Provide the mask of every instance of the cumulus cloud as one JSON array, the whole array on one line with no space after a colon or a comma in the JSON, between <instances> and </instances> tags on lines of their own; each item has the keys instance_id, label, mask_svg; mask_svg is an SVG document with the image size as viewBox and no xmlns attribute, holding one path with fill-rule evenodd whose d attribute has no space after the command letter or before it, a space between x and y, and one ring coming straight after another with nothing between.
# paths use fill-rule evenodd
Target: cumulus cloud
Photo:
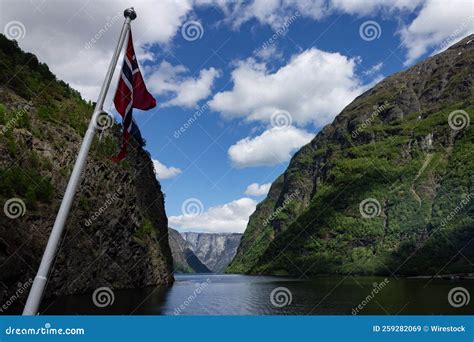
<instances>
[{"instance_id":1,"label":"cumulus cloud","mask_svg":"<svg viewBox=\"0 0 474 342\"><path fill-rule=\"evenodd\" d=\"M245 2L241 2L217 0L198 0L198 4L211 4L221 8L225 15L225 21L229 23L234 29L238 29L241 25L253 19L257 20L260 24L267 24L273 27L275 30L284 26L288 19L295 15L308 18L315 20L321 20L334 13L341 13L362 16L374 15L378 13L389 13L405 11L414 11L424 0L394 0L390 1L384 0L330 0L326 1L322 0L256 0Z\"/></svg>"},{"instance_id":2,"label":"cumulus cloud","mask_svg":"<svg viewBox=\"0 0 474 342\"><path fill-rule=\"evenodd\" d=\"M252 121L258 120L268 122L273 114L277 111L288 111L292 116L293 122L300 125L311 123L321 126L328 123L349 103L366 88L360 81L355 73L356 61L338 53L331 53L312 48L292 57L288 64L272 73L267 70L266 64L257 62L251 58L240 62L232 72L233 89L217 93L210 102L211 108L223 114L226 118L242 117Z\"/></svg>"},{"instance_id":3,"label":"cumulus cloud","mask_svg":"<svg viewBox=\"0 0 474 342\"><path fill-rule=\"evenodd\" d=\"M218 0L198 0L197 4L210 4L221 9L225 16L224 21L231 25L234 29L238 29L241 25L252 19L254 19L263 24L268 24L276 29L283 26L288 19L292 16L301 14L307 17L315 19L320 19L324 17L328 11L323 1L319 0L315 1L299 0L257 0L245 2Z\"/></svg>"},{"instance_id":4,"label":"cumulus cloud","mask_svg":"<svg viewBox=\"0 0 474 342\"><path fill-rule=\"evenodd\" d=\"M35 1L2 0L1 9L1 29L10 21L20 21L25 27L25 37L19 40L20 47L37 55L40 61L47 63L55 74L80 92L87 99L96 100L123 23L123 10L130 6L130 2L125 0L80 2L55 0ZM136 49L141 61L152 57L146 48L152 44L166 44L174 37L178 29L192 8L192 0L170 1L159 1L137 0L133 2L139 18L133 22L133 31ZM90 43L94 38L96 43ZM117 84L115 79L112 84Z\"/></svg>"},{"instance_id":5,"label":"cumulus cloud","mask_svg":"<svg viewBox=\"0 0 474 342\"><path fill-rule=\"evenodd\" d=\"M257 202L252 199L245 197L225 204L209 208L209 209L198 215L192 214L185 214L177 216L172 216L168 218L170 226L180 231L194 231L216 233L214 232L239 233L243 233L248 223L249 217L255 210Z\"/></svg>"},{"instance_id":6,"label":"cumulus cloud","mask_svg":"<svg viewBox=\"0 0 474 342\"><path fill-rule=\"evenodd\" d=\"M266 130L260 135L253 138L247 137L239 141L228 149L228 154L234 166L241 168L254 166L275 165L288 161L291 157L292 153L304 145L311 141L314 135L306 131L292 126L286 127L276 127Z\"/></svg>"},{"instance_id":7,"label":"cumulus cloud","mask_svg":"<svg viewBox=\"0 0 474 342\"><path fill-rule=\"evenodd\" d=\"M159 95L171 96L172 97L161 105L164 106L175 106L194 107L198 101L206 98L211 95L212 87L216 78L219 77L219 71L214 68L204 69L200 71L199 75L195 77L191 76L185 76L189 71L187 68L181 65L174 66L164 60L157 68L147 68L149 74L147 84L151 91Z\"/></svg>"},{"instance_id":8,"label":"cumulus cloud","mask_svg":"<svg viewBox=\"0 0 474 342\"><path fill-rule=\"evenodd\" d=\"M172 178L176 176L182 172L182 170L178 168L174 167L169 167L161 163L159 160L154 159L152 160L156 176L159 180L167 179Z\"/></svg>"},{"instance_id":9,"label":"cumulus cloud","mask_svg":"<svg viewBox=\"0 0 474 342\"><path fill-rule=\"evenodd\" d=\"M255 20L262 24L270 25L275 31L280 28L293 16L309 18L315 20L321 20L332 14L339 13L352 15L360 17L372 17L378 15L393 17L398 14L402 19L407 12L416 15L411 23L401 25L399 32L402 46L407 49L405 65L412 64L424 54L434 48L435 52L439 52L470 34L474 33L474 23L472 1L466 0L443 1L439 0L394 0L390 1L382 0L327 0L255 0L243 3L218 0L199 0L200 4L212 3L213 5L221 8L225 15L225 19L234 29L238 29L243 24L251 20Z\"/></svg>"},{"instance_id":10,"label":"cumulus cloud","mask_svg":"<svg viewBox=\"0 0 474 342\"><path fill-rule=\"evenodd\" d=\"M407 11L412 11L416 9L424 0L393 0L389 1L383 0L349 0L351 1L343 0L331 0L329 4L331 9L335 11L339 11L344 13L363 16L368 15L374 14L377 12L382 12Z\"/></svg>"},{"instance_id":11,"label":"cumulus cloud","mask_svg":"<svg viewBox=\"0 0 474 342\"><path fill-rule=\"evenodd\" d=\"M259 196L266 195L270 189L271 185L271 183L260 184L256 183L252 183L246 188L245 193L246 195L253 196Z\"/></svg>"},{"instance_id":12,"label":"cumulus cloud","mask_svg":"<svg viewBox=\"0 0 474 342\"><path fill-rule=\"evenodd\" d=\"M448 2L444 1L428 0L424 5L417 17L408 25L403 27L400 31L403 46L407 49L407 54L405 64L410 65L430 49L434 48L436 52L441 51L460 40L467 35L474 33L474 18L472 1L466 0L453 0Z\"/></svg>"},{"instance_id":13,"label":"cumulus cloud","mask_svg":"<svg viewBox=\"0 0 474 342\"><path fill-rule=\"evenodd\" d=\"M235 28L252 19L279 29L297 13L296 20L302 17L320 20L334 13L344 13L361 16L372 16L380 13L384 14L396 11L409 11L420 14L409 24L402 26L399 32L403 45L407 50L406 64L410 64L430 49L440 50L473 32L472 5L470 0L454 0L450 2L434 0L396 0L392 1L376 0L367 1L359 0L333 0L329 1L317 0L258 0L246 2L232 2L221 0L196 0L162 1L136 0L132 3L138 12L138 20L133 21L133 29L136 48L140 61L155 59L149 48L154 44L168 44L176 35L180 27L194 8L206 5L221 8L226 21ZM4 28L9 22L19 21L26 27L25 36L18 41L22 48L36 54L41 61L47 63L53 72L59 77L81 92L86 99L96 100L123 22L122 10L131 4L126 0L106 1L90 1L86 3L60 0L34 1L3 0L1 6L0 28ZM208 69L198 76L202 83L196 84L191 80L183 86L183 94L169 104L183 104L193 103L193 98L188 98L195 86L204 93L205 83L210 81L215 72ZM116 84L117 72L112 84ZM269 57L264 51L262 57ZM107 104L111 104L110 95ZM349 92L355 89L350 87Z\"/></svg>"},{"instance_id":14,"label":"cumulus cloud","mask_svg":"<svg viewBox=\"0 0 474 342\"><path fill-rule=\"evenodd\" d=\"M231 2L220 0L198 0L198 4L211 4L222 9L225 15L225 19L234 29L238 29L243 24L251 20L255 20L262 24L270 25L274 30L281 28L296 12L301 17L309 18L315 20L321 20L332 14L347 14L362 17L372 17L378 15L393 17L397 15L401 17L407 13L415 14L415 19L410 23L401 25L400 33L402 46L407 49L405 65L411 64L432 48L439 52L470 34L474 33L474 23L472 1L468 0L455 0L451 1L431 0L338 0L257 0L246 2Z\"/></svg>"}]
</instances>

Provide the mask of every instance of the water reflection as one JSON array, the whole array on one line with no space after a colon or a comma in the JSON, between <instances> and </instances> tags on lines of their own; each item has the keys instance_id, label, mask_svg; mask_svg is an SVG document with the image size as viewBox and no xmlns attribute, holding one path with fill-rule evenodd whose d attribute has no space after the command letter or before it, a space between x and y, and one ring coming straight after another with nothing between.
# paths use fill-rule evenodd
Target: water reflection
<instances>
[{"instance_id":1,"label":"water reflection","mask_svg":"<svg viewBox=\"0 0 474 342\"><path fill-rule=\"evenodd\" d=\"M474 295L474 281L460 281L394 278L338 276L320 277L308 280L278 277L233 275L195 274L193 275L176 275L176 283L170 288L151 288L136 290L114 290L114 304L103 308L96 307L92 301L91 294L86 295L61 297L45 303L41 314L131 314L154 315L344 315L359 314L364 315L429 314L474 314L473 302L458 308L451 306L448 301L448 292L455 287L464 287L469 293ZM272 303L271 294L277 288L287 289L289 294L280 293L282 297Z\"/></svg>"}]
</instances>

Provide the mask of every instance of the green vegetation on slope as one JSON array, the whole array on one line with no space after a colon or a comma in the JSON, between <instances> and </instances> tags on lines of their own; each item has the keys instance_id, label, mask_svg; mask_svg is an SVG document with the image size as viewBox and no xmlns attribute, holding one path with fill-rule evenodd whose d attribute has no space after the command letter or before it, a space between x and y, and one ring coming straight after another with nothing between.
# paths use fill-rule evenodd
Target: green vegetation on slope
<instances>
[{"instance_id":1,"label":"green vegetation on slope","mask_svg":"<svg viewBox=\"0 0 474 342\"><path fill-rule=\"evenodd\" d=\"M472 219L473 201L465 208L464 215L457 215L455 220L449 222L449 226L442 226L440 221L472 192L472 176L474 168L474 132L469 128L457 141L452 154L439 144L426 151L415 149L411 151L411 158L404 162L396 158L409 142L412 131L403 139L388 139L374 144L351 147L343 153L335 153L330 159L334 164L325 184L319 190L312 200L310 207L282 234L272 243L272 247L253 271L264 272L270 269L280 273L295 273L292 263L311 274L328 273L385 274L396 271L400 273L411 274L436 273L439 269L439 262L433 263L433 256L448 262L453 250L449 245L464 247L469 242L465 235L473 237L474 220ZM380 214L372 218L363 218L358 205L366 198L376 199L380 205ZM422 251L407 264L401 265L416 250L422 246ZM444 179L436 196L436 179ZM445 127L448 110L433 115L445 118ZM452 271L467 271L465 263L459 270L454 267ZM428 162L420 176L418 173L428 158ZM474 116L474 107L465 110ZM446 135L451 128L446 127Z\"/></svg>"},{"instance_id":2,"label":"green vegetation on slope","mask_svg":"<svg viewBox=\"0 0 474 342\"><path fill-rule=\"evenodd\" d=\"M82 99L78 93L53 75L45 64L39 62L34 55L22 51L16 42L8 40L0 33L0 201L2 206L8 203L20 203L22 208L19 216L0 215L0 272L4 286L0 288L0 300L4 301L12 295L9 291L19 282L25 283L32 277L39 263L84 135L93 111L93 104ZM172 260L167 239L167 220L164 208L164 198L147 152L140 148L131 149L127 160L121 163L113 163L109 158L117 153L119 147L120 131L117 125L95 138L91 147L83 176L68 218L67 227L45 295L92 292L100 283L116 288L134 288L172 283Z\"/></svg>"},{"instance_id":3,"label":"green vegetation on slope","mask_svg":"<svg viewBox=\"0 0 474 342\"><path fill-rule=\"evenodd\" d=\"M38 201L47 203L51 201L54 191L51 181L54 172L59 171L65 178L72 170L68 168L54 169L53 164L50 159L38 154L31 146L35 140L49 141L54 144L53 148L61 152L71 137L66 132L71 128L80 136L84 135L93 110L92 104L83 100L78 92L52 74L46 64L40 63L34 54L23 52L14 41L10 41L0 34L0 82L2 86L0 95L0 146L6 146L9 161L0 163L0 196L7 197L17 196L26 199L28 207L34 207ZM100 145L95 139L91 154L93 158L103 159L115 155L117 148L117 139L112 135L103 135ZM1 103L2 98L7 103ZM124 162L123 167L128 166Z\"/></svg>"},{"instance_id":4,"label":"green vegetation on slope","mask_svg":"<svg viewBox=\"0 0 474 342\"><path fill-rule=\"evenodd\" d=\"M260 204L251 218L237 255L227 271L232 272L306 275L335 273L350 274L428 274L456 272L470 273L474 270L468 259L473 256L471 241L474 237L474 188L472 182L474 171L474 130L472 125L456 131L449 124L449 116L453 111L462 110L465 119L474 118L474 92L472 70L474 59L473 47L467 43L470 37L448 50L406 71L388 78L355 100L309 144L301 149L293 158L287 170L273 185L268 197ZM282 200L298 193L289 204ZM271 225L262 224L270 218ZM284 215L273 215L281 211Z\"/></svg>"}]
</instances>

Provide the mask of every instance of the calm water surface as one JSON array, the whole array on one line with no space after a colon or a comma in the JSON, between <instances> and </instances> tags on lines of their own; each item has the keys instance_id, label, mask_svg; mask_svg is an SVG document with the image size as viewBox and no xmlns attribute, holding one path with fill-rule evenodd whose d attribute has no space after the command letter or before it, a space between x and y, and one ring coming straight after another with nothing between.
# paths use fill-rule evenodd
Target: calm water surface
<instances>
[{"instance_id":1,"label":"calm water surface","mask_svg":"<svg viewBox=\"0 0 474 342\"><path fill-rule=\"evenodd\" d=\"M455 287L463 287L474 296L474 281L461 281L372 277L332 276L304 280L282 277L204 274L176 275L174 285L170 288L151 288L136 290L114 290L114 304L103 308L96 307L92 300L92 294L62 297L44 304L42 314L134 314L157 315L276 315L284 314L299 315L350 315L356 313L354 309L360 304L363 308L358 310L357 314L405 314L474 314L473 300L467 305L457 308L452 307L448 301L448 292ZM274 289L278 295L273 296L273 304L271 298Z\"/></svg>"}]
</instances>

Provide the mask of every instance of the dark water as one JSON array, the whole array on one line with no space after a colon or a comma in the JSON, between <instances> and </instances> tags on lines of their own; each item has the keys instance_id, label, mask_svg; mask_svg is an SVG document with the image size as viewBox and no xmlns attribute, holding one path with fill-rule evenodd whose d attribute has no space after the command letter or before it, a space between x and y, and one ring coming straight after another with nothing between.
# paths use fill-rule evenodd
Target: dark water
<instances>
[{"instance_id":1,"label":"dark water","mask_svg":"<svg viewBox=\"0 0 474 342\"><path fill-rule=\"evenodd\" d=\"M462 287L470 294L474 295L474 281L414 279L370 277L334 276L303 280L281 277L202 274L198 275L176 275L176 283L170 289L150 288L138 290L113 290L114 300L112 305L100 308L93 304L92 294L59 298L44 305L42 314L135 314L158 315L275 315L283 314L302 315L350 315L355 313L365 315L370 314L389 315L430 314L474 314L473 298L469 304L456 308L448 303L448 294L454 287ZM276 288L286 288L276 290L280 295L275 295L272 304L271 295ZM359 305L363 308L355 310Z\"/></svg>"}]
</instances>

